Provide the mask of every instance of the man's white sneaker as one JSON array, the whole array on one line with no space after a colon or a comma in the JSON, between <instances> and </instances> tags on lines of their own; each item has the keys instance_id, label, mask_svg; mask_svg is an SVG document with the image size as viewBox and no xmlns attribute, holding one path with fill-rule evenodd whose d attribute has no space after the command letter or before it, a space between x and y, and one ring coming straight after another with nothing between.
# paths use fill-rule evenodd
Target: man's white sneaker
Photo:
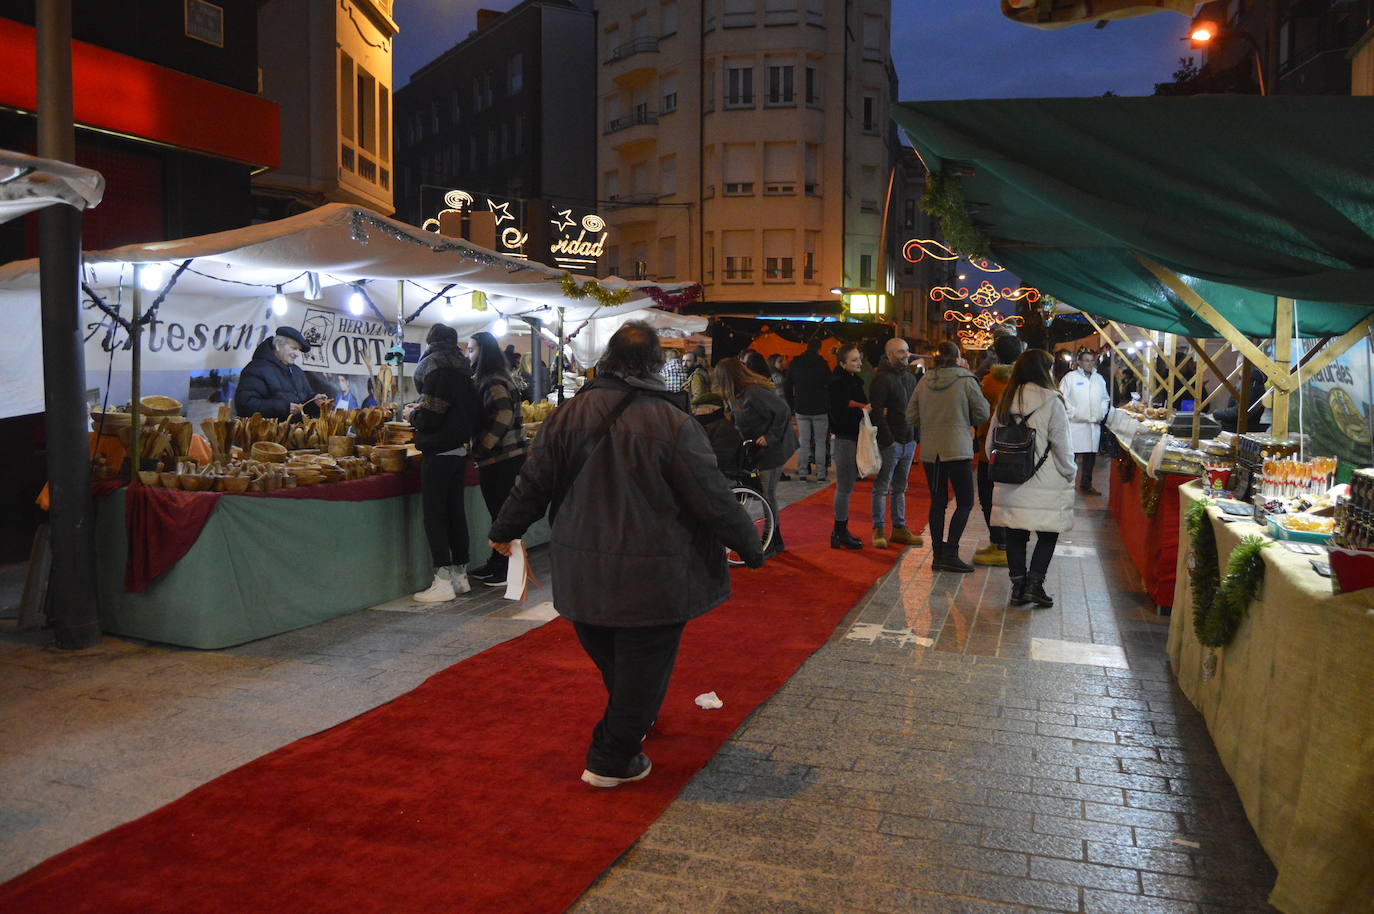
<instances>
[{"instance_id":1,"label":"man's white sneaker","mask_svg":"<svg viewBox=\"0 0 1374 914\"><path fill-rule=\"evenodd\" d=\"M453 590L458 594L466 594L471 591L471 587L465 565L448 566L449 576Z\"/></svg>"},{"instance_id":2,"label":"man's white sneaker","mask_svg":"<svg viewBox=\"0 0 1374 914\"><path fill-rule=\"evenodd\" d=\"M423 591L413 594L412 598L415 602L426 603L441 603L454 600L456 596L454 586L442 568L435 571L434 581L429 588ZM466 576L463 580L466 593Z\"/></svg>"}]
</instances>

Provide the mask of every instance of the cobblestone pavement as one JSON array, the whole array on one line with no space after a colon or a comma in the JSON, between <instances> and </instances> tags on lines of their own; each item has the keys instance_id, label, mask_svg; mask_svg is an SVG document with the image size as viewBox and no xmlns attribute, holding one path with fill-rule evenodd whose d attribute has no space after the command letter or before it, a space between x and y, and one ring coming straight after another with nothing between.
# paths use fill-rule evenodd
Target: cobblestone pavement
<instances>
[{"instance_id":1,"label":"cobblestone pavement","mask_svg":"<svg viewBox=\"0 0 1374 914\"><path fill-rule=\"evenodd\" d=\"M869 594L825 647L742 726L671 807L573 909L578 914L633 912L996 912L1047 911L1168 914L1273 910L1264 901L1275 879L1197 713L1172 684L1165 659L1167 620L1157 617L1117 540L1103 497L1080 505L1076 530L1062 539L1046 586L1057 599L1053 610L1010 609L1005 569L982 569L969 576L931 572L929 548L908 550L897 569ZM977 513L964 540L966 553L985 530Z\"/></svg>"},{"instance_id":2,"label":"cobblestone pavement","mask_svg":"<svg viewBox=\"0 0 1374 914\"><path fill-rule=\"evenodd\" d=\"M1007 609L1005 571L985 568L968 577L930 572L928 548L916 548L864 599L823 649L738 731L643 838L579 902L577 912L1029 911L1156 912L1262 911L1273 877L1197 715L1172 685L1164 660L1165 623L1155 616L1102 508L1106 500L1092 500L1079 515L1079 530L1062 540L1048 585L1059 601L1053 610ZM517 606L488 590L434 608L398 602L226 651L181 650L109 637L89 652L58 652L0 619L0 880L16 874L60 850L158 807L225 771L405 693L436 671L542 623L552 612L543 593ZM794 481L781 487L787 503L816 488ZM965 540L966 553L983 530L976 512Z\"/></svg>"}]
</instances>

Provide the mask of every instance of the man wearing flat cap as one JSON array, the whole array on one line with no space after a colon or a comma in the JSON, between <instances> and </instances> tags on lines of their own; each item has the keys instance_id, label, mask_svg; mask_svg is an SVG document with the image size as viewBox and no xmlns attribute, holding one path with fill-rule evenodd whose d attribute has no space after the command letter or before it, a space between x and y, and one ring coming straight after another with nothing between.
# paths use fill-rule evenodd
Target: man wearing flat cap
<instances>
[{"instance_id":1,"label":"man wearing flat cap","mask_svg":"<svg viewBox=\"0 0 1374 914\"><path fill-rule=\"evenodd\" d=\"M241 373L235 397L236 414L246 417L258 413L264 417L284 420L296 415L318 416L320 404L331 399L325 394L315 394L298 363L302 355L312 347L298 329L284 326L278 328L273 336L264 340L256 349L251 360Z\"/></svg>"}]
</instances>

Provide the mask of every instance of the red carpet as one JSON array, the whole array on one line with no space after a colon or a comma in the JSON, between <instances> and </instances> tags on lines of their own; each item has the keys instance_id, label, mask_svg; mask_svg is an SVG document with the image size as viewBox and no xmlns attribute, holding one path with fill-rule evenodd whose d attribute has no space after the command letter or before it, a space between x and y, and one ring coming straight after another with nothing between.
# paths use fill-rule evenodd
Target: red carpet
<instances>
[{"instance_id":1,"label":"red carpet","mask_svg":"<svg viewBox=\"0 0 1374 914\"><path fill-rule=\"evenodd\" d=\"M648 780L611 790L589 788L578 781L587 738L604 702L599 676L561 619L443 670L404 696L322 733L311 735L206 784L174 803L77 846L0 887L0 912L139 912L419 912L561 912L650 825L750 712L787 680L900 554L895 550L831 551L831 487L783 511L789 551L759 571L736 571L732 601L687 626L671 691L645 749L655 763ZM854 493L851 528L868 535L868 487L862 484ZM726 703L722 711L696 709L694 696L714 689ZM925 498L909 497L913 526L924 516Z\"/></svg>"}]
</instances>

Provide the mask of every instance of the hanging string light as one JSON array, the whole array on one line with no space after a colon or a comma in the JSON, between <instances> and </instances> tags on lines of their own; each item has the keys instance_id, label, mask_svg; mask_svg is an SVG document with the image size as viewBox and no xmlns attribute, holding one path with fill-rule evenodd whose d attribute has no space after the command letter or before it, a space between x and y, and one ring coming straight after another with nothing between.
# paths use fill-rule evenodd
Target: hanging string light
<instances>
[{"instance_id":1,"label":"hanging string light","mask_svg":"<svg viewBox=\"0 0 1374 914\"><path fill-rule=\"evenodd\" d=\"M349 313L355 316L359 316L364 312L365 304L361 291L355 289L349 296L347 302L347 306Z\"/></svg>"},{"instance_id":2,"label":"hanging string light","mask_svg":"<svg viewBox=\"0 0 1374 914\"><path fill-rule=\"evenodd\" d=\"M275 293L272 300L272 312L278 316L282 316L286 314L287 310L287 300L283 293L280 285L275 287Z\"/></svg>"}]
</instances>

